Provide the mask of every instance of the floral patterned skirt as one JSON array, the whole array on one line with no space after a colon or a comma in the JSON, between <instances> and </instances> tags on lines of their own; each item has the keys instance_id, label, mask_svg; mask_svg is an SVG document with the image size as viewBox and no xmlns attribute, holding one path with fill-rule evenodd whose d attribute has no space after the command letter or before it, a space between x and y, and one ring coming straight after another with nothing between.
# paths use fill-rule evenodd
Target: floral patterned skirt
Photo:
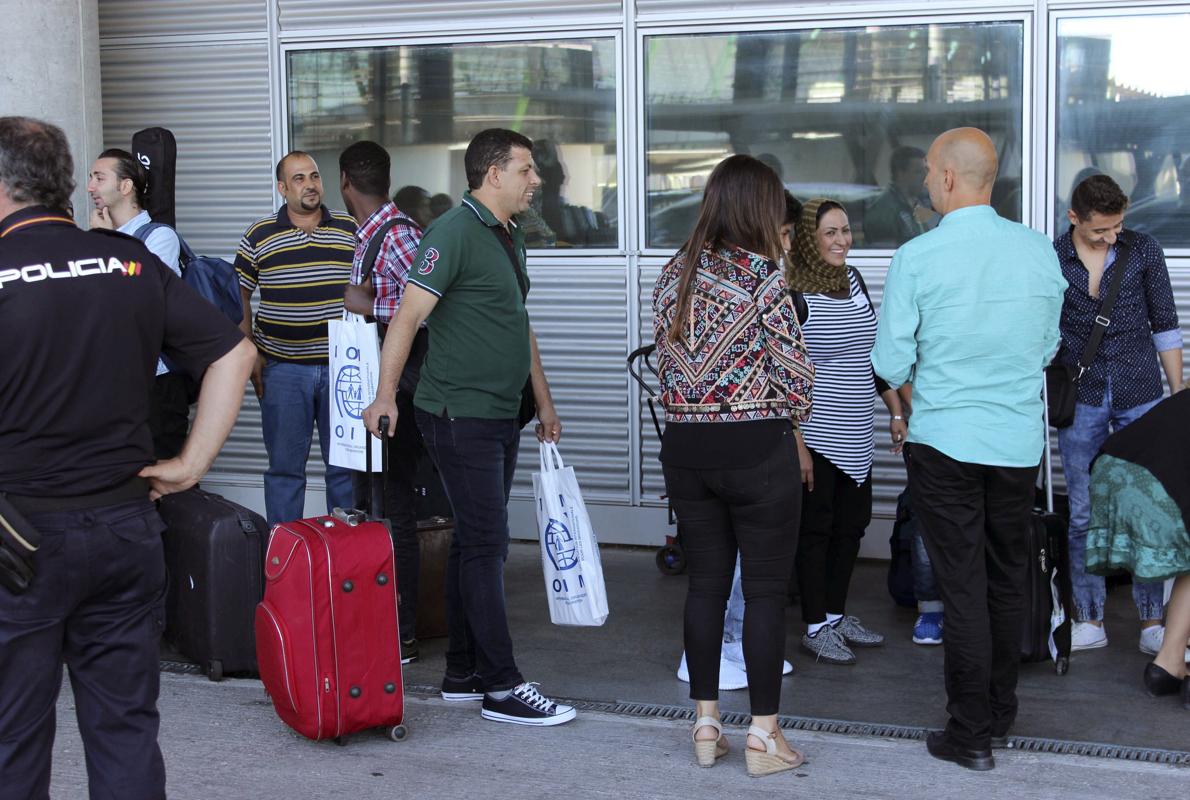
<instances>
[{"instance_id":1,"label":"floral patterned skirt","mask_svg":"<svg viewBox=\"0 0 1190 800\"><path fill-rule=\"evenodd\" d=\"M1107 574L1121 570L1130 572L1136 580L1145 582L1160 581L1190 572L1190 538L1180 509L1166 492L1162 484L1147 470L1133 463L1104 454L1098 457L1093 466L1090 485L1091 515L1086 547L1086 569L1089 574Z\"/></svg>"}]
</instances>

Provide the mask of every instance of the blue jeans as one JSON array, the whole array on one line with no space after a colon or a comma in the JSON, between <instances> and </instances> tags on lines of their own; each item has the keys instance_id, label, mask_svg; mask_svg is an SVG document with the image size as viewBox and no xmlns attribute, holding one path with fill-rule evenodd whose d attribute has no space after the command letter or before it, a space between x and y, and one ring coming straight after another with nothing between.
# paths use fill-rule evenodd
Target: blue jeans
<instances>
[{"instance_id":1,"label":"blue jeans","mask_svg":"<svg viewBox=\"0 0 1190 800\"><path fill-rule=\"evenodd\" d=\"M923 538L921 525L915 523L912 527L911 560L914 590L919 613L933 613L942 612L944 607L939 594L931 562Z\"/></svg>"},{"instance_id":2,"label":"blue jeans","mask_svg":"<svg viewBox=\"0 0 1190 800\"><path fill-rule=\"evenodd\" d=\"M83 743L91 798L165 799L165 769L158 742L159 641L164 622L165 567L161 535L165 527L148 498L94 508L26 514L43 536L34 560L37 573L29 591L17 596L0 586L0 777L0 800L48 800L57 703L64 665L68 665L79 729Z\"/></svg>"},{"instance_id":3,"label":"blue jeans","mask_svg":"<svg viewBox=\"0 0 1190 800\"><path fill-rule=\"evenodd\" d=\"M1069 552L1074 604L1074 618L1079 621L1099 621L1103 620L1106 591L1104 578L1086 573L1086 540L1090 517L1090 464L1109 435L1133 422L1158 403L1159 399L1125 410L1112 410L1110 383L1099 407L1076 403L1074 422L1069 427L1059 430L1059 442L1070 505ZM1163 614L1163 583L1142 583L1134 581L1132 587L1133 598L1141 620L1159 620Z\"/></svg>"},{"instance_id":4,"label":"blue jeans","mask_svg":"<svg viewBox=\"0 0 1190 800\"><path fill-rule=\"evenodd\" d=\"M446 654L446 672L460 678L477 672L487 692L509 690L524 681L516 665L506 613L503 576L509 545L507 504L515 471L521 430L514 419L489 419L436 416L418 409L415 416L429 456L437 467L456 520L447 563L446 600L449 639Z\"/></svg>"},{"instance_id":5,"label":"blue jeans","mask_svg":"<svg viewBox=\"0 0 1190 800\"><path fill-rule=\"evenodd\" d=\"M268 526L304 517L306 477L306 466L312 442L312 429L317 425L321 455L326 468L325 481L328 514L335 507L350 508L353 498L352 474L350 470L328 465L330 431L329 414L329 367L324 364L299 364L268 359L263 370L264 397L260 400L263 437L269 460L269 467L264 476L266 519Z\"/></svg>"}]
</instances>

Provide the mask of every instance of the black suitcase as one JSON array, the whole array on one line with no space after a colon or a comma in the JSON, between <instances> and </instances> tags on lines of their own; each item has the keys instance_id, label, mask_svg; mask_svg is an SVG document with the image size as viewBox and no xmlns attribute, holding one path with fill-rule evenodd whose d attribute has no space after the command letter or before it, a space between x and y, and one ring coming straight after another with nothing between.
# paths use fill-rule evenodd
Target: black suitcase
<instances>
[{"instance_id":1,"label":"black suitcase","mask_svg":"<svg viewBox=\"0 0 1190 800\"><path fill-rule=\"evenodd\" d=\"M1046 432L1041 473L1042 485L1036 493L1027 536L1026 611L1021 640L1021 661L1034 662L1053 659L1056 673L1063 676L1068 671L1071 651L1073 596L1069 565L1068 524L1068 504L1063 496L1052 492L1052 466L1047 408L1045 414ZM1059 607L1061 623L1055 626L1055 599ZM1056 653L1052 654L1048 644L1052 633Z\"/></svg>"},{"instance_id":2,"label":"black suitcase","mask_svg":"<svg viewBox=\"0 0 1190 800\"><path fill-rule=\"evenodd\" d=\"M255 609L263 596L263 561L267 540L265 521L257 513L196 487L185 492L164 496L157 509L168 528L164 535L164 553L169 581L166 599L166 638L180 653L196 662L210 679L217 682L230 673L255 673L257 669L254 626Z\"/></svg>"},{"instance_id":3,"label":"black suitcase","mask_svg":"<svg viewBox=\"0 0 1190 800\"><path fill-rule=\"evenodd\" d=\"M1068 671L1071 648L1071 626L1072 591L1069 567L1067 521L1059 515L1038 507L1031 516L1028 537L1028 558L1026 589L1027 610L1022 632L1021 659L1027 662L1051 660L1049 641L1052 632L1056 653L1053 657L1057 674L1062 675ZM1055 591L1061 609L1063 622L1056 626L1052 625Z\"/></svg>"}]
</instances>

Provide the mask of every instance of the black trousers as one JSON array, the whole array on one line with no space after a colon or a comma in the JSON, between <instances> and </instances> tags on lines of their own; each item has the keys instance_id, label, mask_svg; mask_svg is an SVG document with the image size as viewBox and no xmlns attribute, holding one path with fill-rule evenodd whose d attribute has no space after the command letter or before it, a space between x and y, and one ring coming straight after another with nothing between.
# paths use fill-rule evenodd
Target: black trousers
<instances>
[{"instance_id":1,"label":"black trousers","mask_svg":"<svg viewBox=\"0 0 1190 800\"><path fill-rule=\"evenodd\" d=\"M799 462L792 428L768 457L754 467L735 469L712 468L700 469L664 465L667 492L679 522L681 540L687 557L689 580L684 622L684 637L692 700L717 700L720 657L724 616L733 578L737 551L740 555L742 587L745 600L743 643L752 715L770 715L778 712L782 664L786 634L785 619L786 592L796 550L801 496Z\"/></svg>"},{"instance_id":2,"label":"black trousers","mask_svg":"<svg viewBox=\"0 0 1190 800\"><path fill-rule=\"evenodd\" d=\"M871 519L872 491L870 475L861 486L817 451L810 449L814 473L814 491L803 488L801 519L796 559L796 568L801 597L802 618L807 625L825 622L827 613L844 614L850 580L860 547L860 542Z\"/></svg>"},{"instance_id":3,"label":"black trousers","mask_svg":"<svg viewBox=\"0 0 1190 800\"><path fill-rule=\"evenodd\" d=\"M400 637L406 641L416 637L416 617L419 582L420 554L416 515L415 478L419 461L425 457L425 447L416 422L412 396L403 391L397 391L396 402L398 411L395 436L387 439L389 472L384 487L384 503L394 542L399 598L398 609ZM370 508L372 483L382 481L380 473L353 472L354 505L358 508Z\"/></svg>"},{"instance_id":4,"label":"black trousers","mask_svg":"<svg viewBox=\"0 0 1190 800\"><path fill-rule=\"evenodd\" d=\"M506 611L504 584L504 568L510 544L507 506L515 473L521 430L515 419L494 419L435 416L419 409L416 417L430 455L438 469L456 521L448 558L446 580L446 606L449 638L445 655L447 675L463 677L477 672L487 692L511 689L524 681L515 660Z\"/></svg>"},{"instance_id":5,"label":"black trousers","mask_svg":"<svg viewBox=\"0 0 1190 800\"><path fill-rule=\"evenodd\" d=\"M164 460L178 456L188 435L189 425L189 394L191 379L181 373L169 372L156 377L150 403L150 413L148 422L153 442L155 457L159 460Z\"/></svg>"},{"instance_id":6,"label":"black trousers","mask_svg":"<svg viewBox=\"0 0 1190 800\"><path fill-rule=\"evenodd\" d=\"M945 610L944 665L949 716L947 732L960 746L988 748L990 736L1006 735L1017 713L1016 689L1020 657L1021 631L1025 612L1026 538L1038 467L1000 467L960 462L927 445L908 445L909 484L914 512L919 521Z\"/></svg>"},{"instance_id":7,"label":"black trousers","mask_svg":"<svg viewBox=\"0 0 1190 800\"><path fill-rule=\"evenodd\" d=\"M165 768L157 741L159 718L156 704L159 688L158 644L164 622L163 601L166 583L161 534L165 527L148 499L85 510L29 514L29 520L44 536L35 560L37 575L29 592L15 596L0 586L0 800L43 800L48 799L57 702L64 663L69 669L92 800L159 800L165 797Z\"/></svg>"}]
</instances>

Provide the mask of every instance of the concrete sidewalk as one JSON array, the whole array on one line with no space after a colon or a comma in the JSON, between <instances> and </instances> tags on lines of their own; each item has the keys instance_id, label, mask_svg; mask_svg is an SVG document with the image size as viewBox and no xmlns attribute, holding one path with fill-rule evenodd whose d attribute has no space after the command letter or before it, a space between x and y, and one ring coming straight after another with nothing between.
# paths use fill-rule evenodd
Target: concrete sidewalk
<instances>
[{"instance_id":1,"label":"concrete sidewalk","mask_svg":"<svg viewBox=\"0 0 1190 800\"><path fill-rule=\"evenodd\" d=\"M852 798L1099 798L1178 797L1190 786L1190 768L1081 757L998 751L996 770L978 774L931 759L920 742L786 731L787 739L806 753L809 761L796 771L753 780L744 772L742 729L728 728L732 752L711 770L694 765L687 722L581 711L576 722L547 730L484 722L475 703L452 704L425 695L406 697L407 740L397 744L372 731L357 735L345 747L303 740L280 723L257 680L230 680L216 685L199 676L163 674L160 707L170 797L176 800L284 800L438 798L554 800L596 798L730 798L809 797ZM59 701L59 730L55 749L52 796L59 800L86 798L86 771L68 682Z\"/></svg>"}]
</instances>

